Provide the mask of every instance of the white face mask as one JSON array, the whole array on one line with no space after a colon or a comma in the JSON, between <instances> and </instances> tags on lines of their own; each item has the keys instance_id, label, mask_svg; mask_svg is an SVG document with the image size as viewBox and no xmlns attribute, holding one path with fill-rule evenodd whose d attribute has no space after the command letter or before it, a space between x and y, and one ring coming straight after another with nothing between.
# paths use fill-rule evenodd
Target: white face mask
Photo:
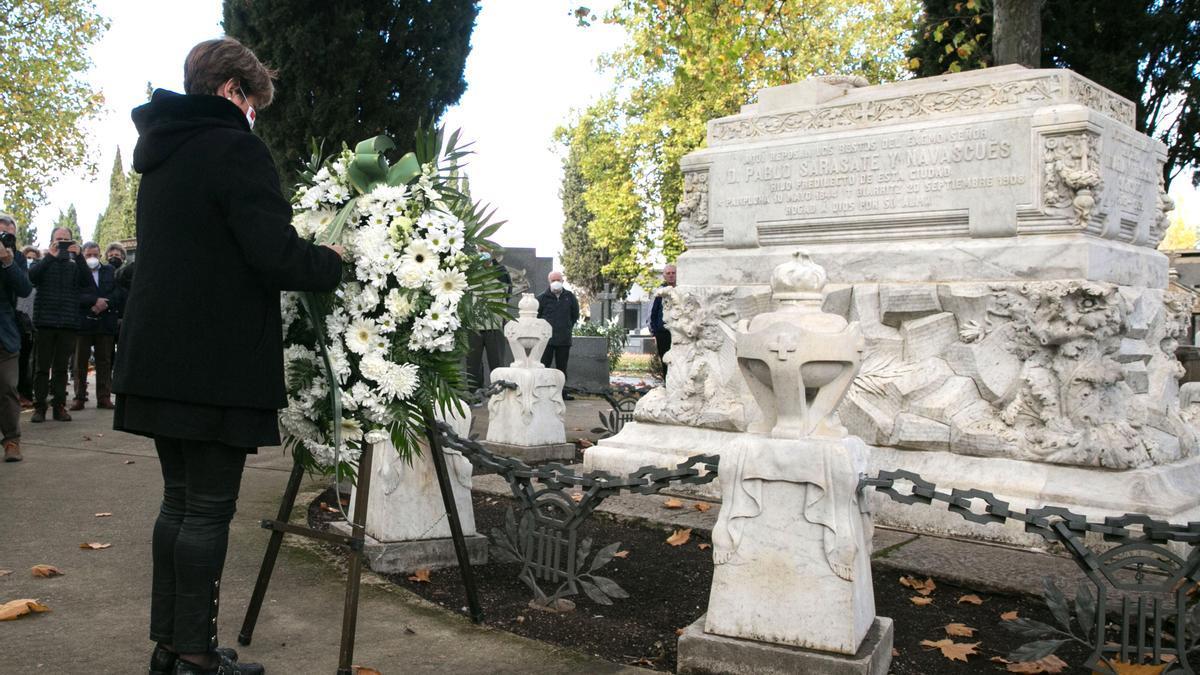
<instances>
[{"instance_id":1,"label":"white face mask","mask_svg":"<svg viewBox=\"0 0 1200 675\"><path fill-rule=\"evenodd\" d=\"M100 262L99 258L91 257L86 258L86 263L89 268L95 270L100 266Z\"/></svg>"},{"instance_id":2,"label":"white face mask","mask_svg":"<svg viewBox=\"0 0 1200 675\"><path fill-rule=\"evenodd\" d=\"M550 287L552 291L557 292L561 291L563 288L563 282L559 281L554 281L550 283Z\"/></svg>"}]
</instances>

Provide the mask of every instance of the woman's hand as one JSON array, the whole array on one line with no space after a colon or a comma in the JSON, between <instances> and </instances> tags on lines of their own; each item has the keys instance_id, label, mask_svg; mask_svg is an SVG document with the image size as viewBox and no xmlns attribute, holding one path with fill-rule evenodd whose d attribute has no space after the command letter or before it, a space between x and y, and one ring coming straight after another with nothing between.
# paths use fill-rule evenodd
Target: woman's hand
<instances>
[{"instance_id":1,"label":"woman's hand","mask_svg":"<svg viewBox=\"0 0 1200 675\"><path fill-rule=\"evenodd\" d=\"M338 254L339 258L345 261L345 251L343 246L336 244L324 244L323 246L333 251Z\"/></svg>"}]
</instances>

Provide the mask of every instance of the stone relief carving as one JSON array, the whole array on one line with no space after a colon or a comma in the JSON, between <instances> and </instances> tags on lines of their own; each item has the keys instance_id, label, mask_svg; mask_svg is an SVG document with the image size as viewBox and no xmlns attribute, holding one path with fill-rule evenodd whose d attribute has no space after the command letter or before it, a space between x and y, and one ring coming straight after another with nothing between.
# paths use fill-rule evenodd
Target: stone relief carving
<instances>
[{"instance_id":1,"label":"stone relief carving","mask_svg":"<svg viewBox=\"0 0 1200 675\"><path fill-rule=\"evenodd\" d=\"M1124 100L1101 88L1085 80L1072 77L1069 81L1070 96L1074 99L1090 108L1104 113L1131 127L1135 124L1136 107L1132 102Z\"/></svg>"},{"instance_id":2,"label":"stone relief carving","mask_svg":"<svg viewBox=\"0 0 1200 675\"><path fill-rule=\"evenodd\" d=\"M642 421L695 426L734 431L745 431L753 415L747 405L749 395L737 369L734 341L736 315L733 290L693 287L676 287L663 292L665 321L672 333L672 349L663 357L670 366L665 386L654 389L640 400L635 410L635 419Z\"/></svg>"},{"instance_id":3,"label":"stone relief carving","mask_svg":"<svg viewBox=\"0 0 1200 675\"><path fill-rule=\"evenodd\" d=\"M821 130L872 123L920 118L935 114L973 110L1031 102L1050 101L1061 97L1063 90L1058 75L994 84L989 84L838 106L830 106L809 110L714 122L709 133L710 146L761 136L771 136L809 130Z\"/></svg>"},{"instance_id":4,"label":"stone relief carving","mask_svg":"<svg viewBox=\"0 0 1200 675\"><path fill-rule=\"evenodd\" d=\"M1098 203L1102 184L1100 174L1099 136L1090 132L1047 136L1043 138L1043 205L1056 209L1072 208L1075 224L1082 228L1087 226Z\"/></svg>"},{"instance_id":5,"label":"stone relief carving","mask_svg":"<svg viewBox=\"0 0 1200 675\"><path fill-rule=\"evenodd\" d=\"M1175 389L1183 370L1174 353L1191 313L1187 298L1162 291L1077 280L1020 283L955 283L938 285L939 304L901 322L905 356L877 352L869 336L866 360L838 414L849 429L871 444L1068 464L1126 469L1177 461L1197 453L1197 435L1181 415ZM855 285L853 293L879 292L869 285ZM908 342L923 346L916 359ZM859 315L865 326L876 319ZM873 303L859 302L860 311Z\"/></svg>"},{"instance_id":6,"label":"stone relief carving","mask_svg":"<svg viewBox=\"0 0 1200 675\"><path fill-rule=\"evenodd\" d=\"M676 212L680 215L679 232L686 244L691 244L703 236L708 231L708 171L685 172L683 194L676 208Z\"/></svg>"},{"instance_id":7,"label":"stone relief carving","mask_svg":"<svg viewBox=\"0 0 1200 675\"><path fill-rule=\"evenodd\" d=\"M1148 245L1156 248L1165 236L1166 232L1170 225L1169 213L1175 209L1175 203L1172 197L1167 194L1161 166L1158 167L1158 186L1157 199L1158 213L1150 225Z\"/></svg>"}]
</instances>

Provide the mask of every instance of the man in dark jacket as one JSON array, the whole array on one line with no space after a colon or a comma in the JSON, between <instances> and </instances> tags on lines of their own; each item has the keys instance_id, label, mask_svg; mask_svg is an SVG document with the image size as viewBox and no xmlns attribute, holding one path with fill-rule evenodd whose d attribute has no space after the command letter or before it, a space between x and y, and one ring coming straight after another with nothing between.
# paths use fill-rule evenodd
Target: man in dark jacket
<instances>
[{"instance_id":1,"label":"man in dark jacket","mask_svg":"<svg viewBox=\"0 0 1200 675\"><path fill-rule=\"evenodd\" d=\"M122 292L117 286L114 267L101 261L99 244L88 242L83 246L83 256L87 269L79 277L78 305L80 318L75 351L73 380L75 395L71 410L83 410L87 396L88 363L94 349L95 361L97 408L114 408L111 397L112 360Z\"/></svg>"},{"instance_id":2,"label":"man in dark jacket","mask_svg":"<svg viewBox=\"0 0 1200 675\"><path fill-rule=\"evenodd\" d=\"M563 287L563 274L557 270L548 275L549 289L538 297L539 307L537 316L549 322L552 328L552 336L542 357L542 363L550 368L552 364L566 376L570 349L572 342L572 330L579 318L580 311L578 302L574 294Z\"/></svg>"},{"instance_id":3,"label":"man in dark jacket","mask_svg":"<svg viewBox=\"0 0 1200 675\"><path fill-rule=\"evenodd\" d=\"M279 444L276 411L286 405L279 291L333 291L341 281L341 247L319 247L301 240L291 225L292 213L267 146L251 131L256 108L268 106L273 96L272 74L250 50L231 38L202 42L190 51L184 66L185 96L160 89L131 115L140 135L134 153L133 168L142 175L137 204L138 271L124 309L114 388L117 397L113 428L154 438L164 477L164 496L152 539L153 569L149 635L158 643L151 657L151 669L178 673L260 673L261 666L237 663L230 652L217 650L218 589L245 458L259 446Z\"/></svg>"},{"instance_id":4,"label":"man in dark jacket","mask_svg":"<svg viewBox=\"0 0 1200 675\"><path fill-rule=\"evenodd\" d=\"M49 253L29 272L30 279L37 290L33 318L37 333L36 344L36 366L34 388L34 412L30 422L37 423L44 422L47 408L47 395L52 396L53 418L58 421L71 421L66 409L66 386L68 362L74 349L79 320L78 306L81 269L80 247L67 228L55 228L52 232L52 241Z\"/></svg>"},{"instance_id":5,"label":"man in dark jacket","mask_svg":"<svg viewBox=\"0 0 1200 675\"><path fill-rule=\"evenodd\" d=\"M671 334L664 321L663 300L661 293L656 293L651 309L650 324L650 330L656 341L656 352L662 364L662 370L664 382L667 376L668 366L663 358L670 348L672 339ZM668 264L664 267L663 274L664 288L674 287L676 283L676 265Z\"/></svg>"},{"instance_id":6,"label":"man in dark jacket","mask_svg":"<svg viewBox=\"0 0 1200 675\"><path fill-rule=\"evenodd\" d=\"M17 390L19 375L19 357L21 346L21 328L17 319L16 300L20 297L27 297L33 290L27 275L25 256L16 250L15 237L15 220L7 214L0 212L0 232L4 240L0 245L0 430L3 436L4 462L16 462L22 459L20 448L20 417L21 409Z\"/></svg>"}]
</instances>

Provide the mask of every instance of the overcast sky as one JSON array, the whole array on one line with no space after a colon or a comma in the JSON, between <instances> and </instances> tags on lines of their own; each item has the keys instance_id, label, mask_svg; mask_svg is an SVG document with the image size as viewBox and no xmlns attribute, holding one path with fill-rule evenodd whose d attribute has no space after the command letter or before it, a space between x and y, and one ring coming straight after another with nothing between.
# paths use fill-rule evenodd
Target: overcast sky
<instances>
[{"instance_id":1,"label":"overcast sky","mask_svg":"<svg viewBox=\"0 0 1200 675\"><path fill-rule=\"evenodd\" d=\"M468 167L474 197L497 206L497 218L509 221L495 237L501 245L536 247L540 255L557 255L560 248L561 208L558 193L562 163L550 140L555 128L569 118L571 109L585 107L607 88L606 79L596 72L596 57L619 46L623 31L600 23L583 30L569 14L570 0L484 0L477 22L465 74L468 87L459 104L448 110L443 121L450 128L462 128L466 139L475 141L476 154ZM59 210L75 203L83 235L89 235L107 202L109 171L118 146L127 170L137 135L128 114L132 108L144 102L146 84L182 91L182 64L189 49L197 42L221 35L221 1L97 0L97 10L111 20L111 27L92 51L94 64L88 78L103 91L107 103L104 117L88 129L100 170L95 177L67 176L49 191L50 203L36 214L42 242L48 241L51 224ZM612 3L597 1L588 4L598 11Z\"/></svg>"},{"instance_id":2,"label":"overcast sky","mask_svg":"<svg viewBox=\"0 0 1200 675\"><path fill-rule=\"evenodd\" d=\"M484 0L474 33L465 75L468 87L459 104L448 111L443 121L449 128L462 128L466 137L474 140L476 153L469 168L473 196L497 207L497 217L509 221L496 238L501 245L535 247L540 255L557 256L561 248L560 158L550 142L554 129L568 119L571 110L585 107L606 89L609 81L595 70L596 57L619 46L623 31L599 22L587 29L578 28L568 11L579 2L570 0ZM36 220L43 243L48 241L50 225L59 210L76 205L83 234L89 235L107 202L109 171L118 146L127 169L137 136L128 112L145 100L145 84L181 91L183 57L196 42L221 35L221 0L97 0L98 11L111 20L111 27L92 51L94 66L87 77L106 95L106 115L88 129L100 170L92 179L68 175L49 191L50 204L39 210ZM1200 223L1200 201L1185 174L1174 181L1172 191L1188 223ZM616 0L596 0L587 4L599 15Z\"/></svg>"}]
</instances>

